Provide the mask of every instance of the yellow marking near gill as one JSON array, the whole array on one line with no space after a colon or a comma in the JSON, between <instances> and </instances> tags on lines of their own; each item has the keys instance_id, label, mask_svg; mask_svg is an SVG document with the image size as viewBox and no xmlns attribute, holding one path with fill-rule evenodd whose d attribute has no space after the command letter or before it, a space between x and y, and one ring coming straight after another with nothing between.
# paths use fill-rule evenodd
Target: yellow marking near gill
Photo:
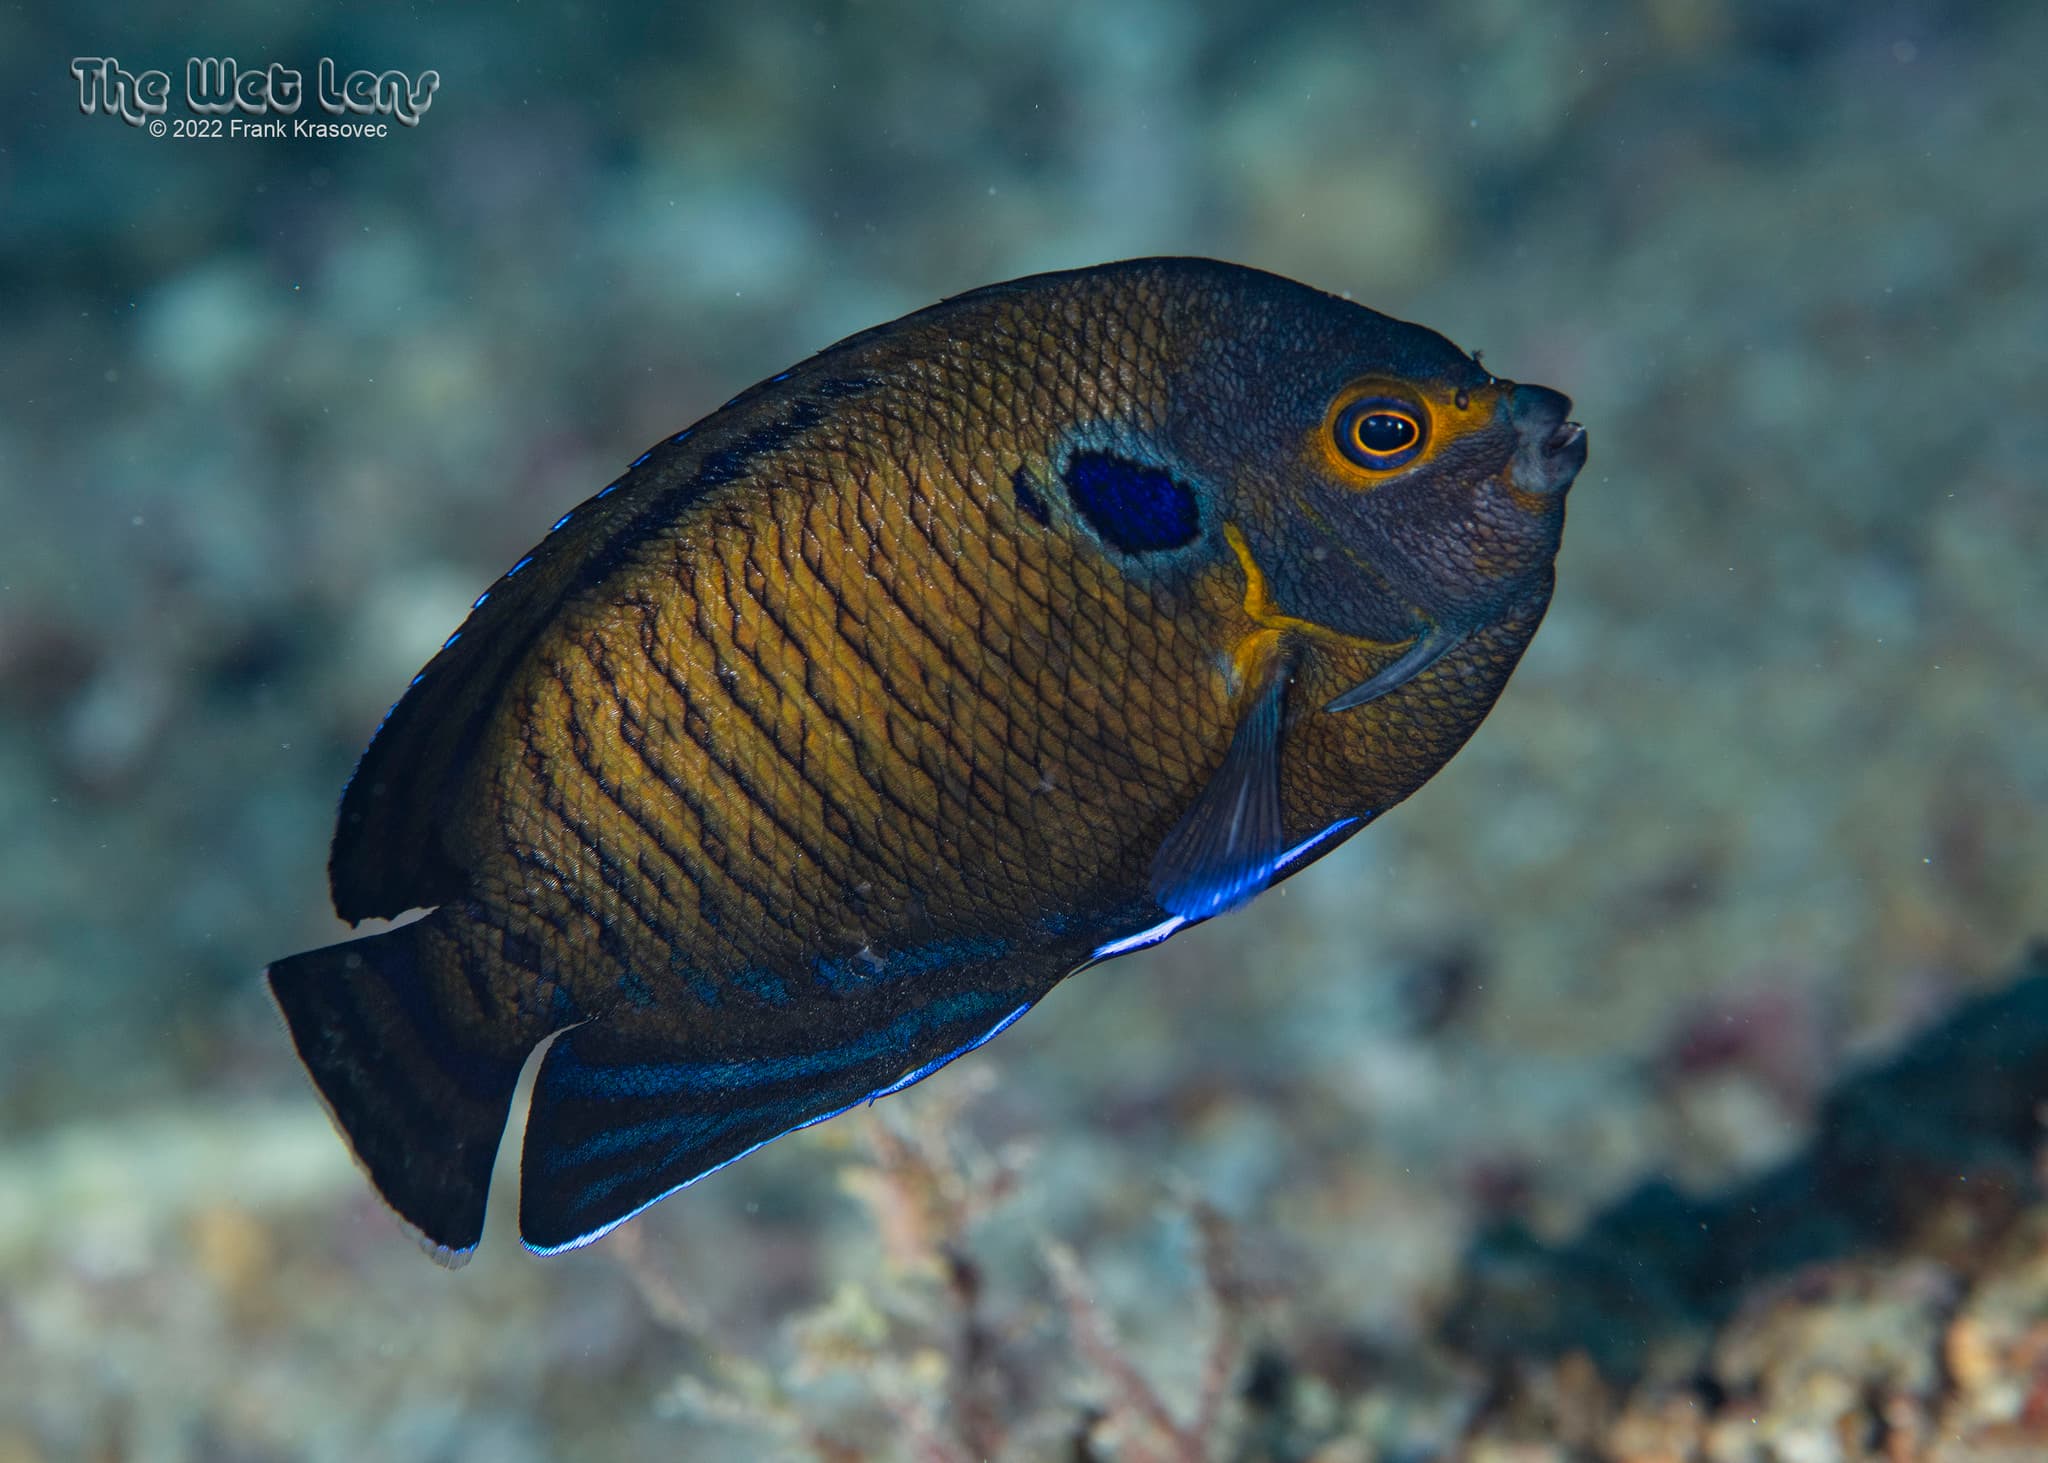
<instances>
[{"instance_id":1,"label":"yellow marking near gill","mask_svg":"<svg viewBox=\"0 0 2048 1463\"><path fill-rule=\"evenodd\" d=\"M1244 638L1232 652L1233 662L1241 670L1258 645L1270 636L1276 645L1280 636L1291 633L1346 651L1380 653L1403 652L1414 645L1418 636L1397 642L1385 642L1346 634L1332 628L1285 613L1275 604L1263 573L1239 527L1228 522L1223 526L1226 541L1239 561L1246 578L1244 613L1262 629Z\"/></svg>"}]
</instances>

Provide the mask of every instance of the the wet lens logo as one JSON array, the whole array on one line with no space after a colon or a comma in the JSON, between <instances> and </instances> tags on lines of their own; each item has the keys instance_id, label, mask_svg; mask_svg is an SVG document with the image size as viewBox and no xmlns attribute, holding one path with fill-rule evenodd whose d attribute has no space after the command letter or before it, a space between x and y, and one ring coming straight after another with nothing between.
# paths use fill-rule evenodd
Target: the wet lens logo
<instances>
[{"instance_id":1,"label":"the wet lens logo","mask_svg":"<svg viewBox=\"0 0 2048 1463\"><path fill-rule=\"evenodd\" d=\"M191 116L166 120L174 88L171 76L162 70L128 71L113 57L76 57L69 67L79 86L80 112L121 117L129 126L147 127L152 136L315 138L386 136L390 120L415 128L431 104L441 78L431 69L414 77L405 72L357 70L341 75L331 58L320 59L311 97L336 122L296 116L307 95L302 72L275 62L258 69L243 69L233 58L190 58L185 67L184 103Z\"/></svg>"}]
</instances>

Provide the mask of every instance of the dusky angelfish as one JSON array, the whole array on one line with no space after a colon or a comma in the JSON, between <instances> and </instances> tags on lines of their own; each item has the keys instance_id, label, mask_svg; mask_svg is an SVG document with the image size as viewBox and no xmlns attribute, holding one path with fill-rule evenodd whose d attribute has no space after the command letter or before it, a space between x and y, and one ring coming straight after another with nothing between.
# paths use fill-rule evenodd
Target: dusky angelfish
<instances>
[{"instance_id":1,"label":"dusky angelfish","mask_svg":"<svg viewBox=\"0 0 2048 1463\"><path fill-rule=\"evenodd\" d=\"M1154 258L1022 279L966 294L840 342L649 450L494 583L389 714L346 787L330 862L333 905L345 921L427 912L385 932L278 961L266 975L312 1080L383 1197L450 1264L479 1242L492 1166L523 1063L545 1039L522 1149L520 1229L537 1252L575 1247L764 1142L915 1082L1009 1026L1067 975L1234 908L1322 856L1417 789L1466 741L1493 704L1547 609L1568 490L1587 452L1559 392L1498 378L1442 336L1282 278L1210 260Z\"/></svg>"}]
</instances>

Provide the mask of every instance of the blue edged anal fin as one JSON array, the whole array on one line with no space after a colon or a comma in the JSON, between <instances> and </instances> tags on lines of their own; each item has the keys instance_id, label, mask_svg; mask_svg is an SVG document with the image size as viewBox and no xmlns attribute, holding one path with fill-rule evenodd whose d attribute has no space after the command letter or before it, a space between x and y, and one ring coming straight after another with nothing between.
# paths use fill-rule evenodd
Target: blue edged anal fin
<instances>
[{"instance_id":1,"label":"blue edged anal fin","mask_svg":"<svg viewBox=\"0 0 2048 1463\"><path fill-rule=\"evenodd\" d=\"M1254 669L1243 678L1249 698L1221 765L1163 841L1150 868L1151 891L1162 908L1189 921L1213 917L1243 905L1269 885L1286 851L1279 788L1280 735L1285 694L1293 663L1277 634L1262 631L1238 655L1240 662L1250 660Z\"/></svg>"},{"instance_id":2,"label":"blue edged anal fin","mask_svg":"<svg viewBox=\"0 0 2048 1463\"><path fill-rule=\"evenodd\" d=\"M571 1029L556 1039L541 1062L526 1128L521 1169L520 1228L526 1246L545 1255L586 1244L671 1193L774 1139L910 1085L988 1040L1020 1017L1058 974L1034 988L1003 982L991 989L947 980L943 991L913 989L919 982L879 987L866 996L813 1004L793 1019L770 1021L725 1039L717 1051L678 1052L676 1040L614 1015Z\"/></svg>"}]
</instances>

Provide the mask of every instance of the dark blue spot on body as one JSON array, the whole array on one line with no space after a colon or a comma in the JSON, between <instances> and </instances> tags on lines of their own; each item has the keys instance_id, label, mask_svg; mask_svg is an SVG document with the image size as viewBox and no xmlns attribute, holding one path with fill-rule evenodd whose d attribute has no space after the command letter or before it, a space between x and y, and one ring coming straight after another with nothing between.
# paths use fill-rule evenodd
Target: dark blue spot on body
<instances>
[{"instance_id":1,"label":"dark blue spot on body","mask_svg":"<svg viewBox=\"0 0 2048 1463\"><path fill-rule=\"evenodd\" d=\"M709 1007L718 1005L720 992L717 983L707 971L693 965L679 953L671 951L669 963L670 974L683 982L703 1005Z\"/></svg>"},{"instance_id":2,"label":"dark blue spot on body","mask_svg":"<svg viewBox=\"0 0 2048 1463\"><path fill-rule=\"evenodd\" d=\"M1033 486L1028 469L1020 465L1012 475L1013 492L1019 509L1042 525L1050 524L1050 511L1046 503Z\"/></svg>"},{"instance_id":3,"label":"dark blue spot on body","mask_svg":"<svg viewBox=\"0 0 2048 1463\"><path fill-rule=\"evenodd\" d=\"M544 949L538 939L531 935L508 929L500 933L499 955L503 963L530 972L537 972L546 968Z\"/></svg>"},{"instance_id":4,"label":"dark blue spot on body","mask_svg":"<svg viewBox=\"0 0 2048 1463\"><path fill-rule=\"evenodd\" d=\"M646 1009L655 1005L654 991L638 973L629 969L621 971L617 979L617 989L637 1009Z\"/></svg>"},{"instance_id":5,"label":"dark blue spot on body","mask_svg":"<svg viewBox=\"0 0 2048 1463\"><path fill-rule=\"evenodd\" d=\"M689 428L685 428L669 440L674 443L680 443L686 440L695 431L694 427Z\"/></svg>"},{"instance_id":6,"label":"dark blue spot on body","mask_svg":"<svg viewBox=\"0 0 2048 1463\"><path fill-rule=\"evenodd\" d=\"M1100 537L1127 555L1170 550L1184 546L1197 538L1201 524L1194 492L1162 468L1106 453L1089 451L1072 454L1062 475L1076 508Z\"/></svg>"},{"instance_id":7,"label":"dark blue spot on body","mask_svg":"<svg viewBox=\"0 0 2048 1463\"><path fill-rule=\"evenodd\" d=\"M637 469L646 462L651 455L651 451L642 454L630 465L632 469Z\"/></svg>"},{"instance_id":8,"label":"dark blue spot on body","mask_svg":"<svg viewBox=\"0 0 2048 1463\"><path fill-rule=\"evenodd\" d=\"M765 968L747 967L734 972L729 978L736 987L757 1000L779 1006L788 1004L789 998L787 987L779 976Z\"/></svg>"},{"instance_id":9,"label":"dark blue spot on body","mask_svg":"<svg viewBox=\"0 0 2048 1463\"><path fill-rule=\"evenodd\" d=\"M595 497L600 500L609 496L616 491L620 484L615 482L602 489Z\"/></svg>"}]
</instances>

